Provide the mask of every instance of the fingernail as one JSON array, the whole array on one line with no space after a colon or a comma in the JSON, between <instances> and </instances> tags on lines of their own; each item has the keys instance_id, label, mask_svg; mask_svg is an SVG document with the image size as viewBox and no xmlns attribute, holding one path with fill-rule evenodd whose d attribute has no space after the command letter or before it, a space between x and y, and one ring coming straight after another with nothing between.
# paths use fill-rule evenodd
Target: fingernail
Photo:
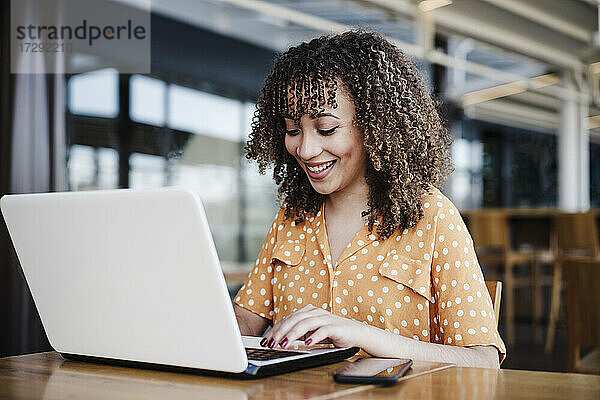
<instances>
[{"instance_id":1,"label":"fingernail","mask_svg":"<svg viewBox=\"0 0 600 400\"><path fill-rule=\"evenodd\" d=\"M267 341L267 338L263 338L260 343L260 346L265 347L267 343L268 339Z\"/></svg>"},{"instance_id":2,"label":"fingernail","mask_svg":"<svg viewBox=\"0 0 600 400\"><path fill-rule=\"evenodd\" d=\"M312 343L312 339L309 339L305 341L305 345L307 345L307 346L311 344Z\"/></svg>"},{"instance_id":3,"label":"fingernail","mask_svg":"<svg viewBox=\"0 0 600 400\"><path fill-rule=\"evenodd\" d=\"M283 347L285 347L287 344L288 343L288 339L286 338L284 338L284 340L280 342L280 346Z\"/></svg>"},{"instance_id":4,"label":"fingernail","mask_svg":"<svg viewBox=\"0 0 600 400\"><path fill-rule=\"evenodd\" d=\"M273 338L269 340L268 346L269 348L273 348L275 343L275 341Z\"/></svg>"}]
</instances>

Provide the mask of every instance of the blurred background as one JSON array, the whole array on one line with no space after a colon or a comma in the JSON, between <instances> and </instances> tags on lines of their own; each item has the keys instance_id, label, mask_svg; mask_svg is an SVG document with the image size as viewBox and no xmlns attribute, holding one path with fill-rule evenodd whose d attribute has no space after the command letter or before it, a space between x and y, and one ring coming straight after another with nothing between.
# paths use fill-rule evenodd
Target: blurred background
<instances>
[{"instance_id":1,"label":"blurred background","mask_svg":"<svg viewBox=\"0 0 600 400\"><path fill-rule=\"evenodd\" d=\"M379 32L405 51L419 68L432 94L442 102L441 111L454 137L452 152L456 169L443 188L446 195L461 209L479 248L486 279L503 280L500 330L508 345L508 357L502 367L566 371L576 369L575 357L567 344L569 319L565 287L569 286L564 266L573 261L597 262L599 258L596 207L600 207L600 60L599 3L589 0L151 0L151 72L147 74L119 73L122 60L115 59L112 67L106 67L109 56L78 54L68 74L10 74L10 1L1 2L0 194L33 192L185 186L198 192L203 201L219 255L233 292L244 278L255 258L278 206L270 172L263 176L242 155L259 91L276 55L301 42L322 35L360 27ZM0 357L50 349L3 223L0 241ZM589 238L585 245L573 243L575 261L564 238ZM136 8L138 0L113 0L105 3ZM600 300L597 292L583 305Z\"/></svg>"}]
</instances>

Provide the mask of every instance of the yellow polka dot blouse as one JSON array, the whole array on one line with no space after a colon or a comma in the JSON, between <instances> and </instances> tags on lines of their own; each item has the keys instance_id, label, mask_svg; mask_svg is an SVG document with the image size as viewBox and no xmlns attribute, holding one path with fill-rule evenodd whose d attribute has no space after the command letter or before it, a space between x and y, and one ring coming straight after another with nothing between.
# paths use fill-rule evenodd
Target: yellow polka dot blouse
<instances>
[{"instance_id":1,"label":"yellow polka dot blouse","mask_svg":"<svg viewBox=\"0 0 600 400\"><path fill-rule=\"evenodd\" d=\"M364 322L390 332L423 341L457 346L494 345L499 351L501 361L505 355L505 346L499 335L491 300L473 246L472 240L458 211L452 203L434 187L423 198L424 217L411 229L399 231L383 241L378 241L365 225L342 252L336 266L332 265L325 224L324 203L318 213L297 225L291 219L285 220L282 206L269 230L253 269L234 300L238 305L275 322L309 303L338 315Z\"/></svg>"}]
</instances>

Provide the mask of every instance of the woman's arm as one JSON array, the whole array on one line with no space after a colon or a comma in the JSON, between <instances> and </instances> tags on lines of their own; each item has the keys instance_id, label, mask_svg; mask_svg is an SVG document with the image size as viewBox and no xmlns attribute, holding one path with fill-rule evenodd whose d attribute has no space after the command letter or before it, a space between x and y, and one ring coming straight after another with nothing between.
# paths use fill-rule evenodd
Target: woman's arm
<instances>
[{"instance_id":1,"label":"woman's arm","mask_svg":"<svg viewBox=\"0 0 600 400\"><path fill-rule=\"evenodd\" d=\"M492 368L499 369L499 363L498 352L494 346L481 346L465 347L423 342L388 332L382 329L336 315L311 305L307 305L287 316L274 326L265 336L267 345L272 348L278 345L285 348L294 341L309 333L305 342L308 346L312 343L318 343L325 339L330 339L335 346L342 347L358 346L373 356L389 358L408 358L416 360L453 363L459 366Z\"/></svg>"},{"instance_id":2,"label":"woman's arm","mask_svg":"<svg viewBox=\"0 0 600 400\"><path fill-rule=\"evenodd\" d=\"M270 320L262 317L248 310L243 308L236 304L234 304L234 310L239 328L242 335L251 336L261 336L269 325L272 324Z\"/></svg>"},{"instance_id":3,"label":"woman's arm","mask_svg":"<svg viewBox=\"0 0 600 400\"><path fill-rule=\"evenodd\" d=\"M499 369L499 362L498 351L495 347L490 345L467 347L445 345L419 341L409 338L391 333L375 327L364 325L370 331L363 339L364 343L362 347L366 352L376 357L403 358L408 358L416 360L453 363L458 366L492 368Z\"/></svg>"}]
</instances>

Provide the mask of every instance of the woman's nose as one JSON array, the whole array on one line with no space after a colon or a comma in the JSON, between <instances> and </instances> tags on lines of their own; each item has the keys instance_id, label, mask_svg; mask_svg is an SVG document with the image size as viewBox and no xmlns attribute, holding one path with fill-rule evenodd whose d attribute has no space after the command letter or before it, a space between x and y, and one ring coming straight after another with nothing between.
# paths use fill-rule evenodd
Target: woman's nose
<instances>
[{"instance_id":1,"label":"woman's nose","mask_svg":"<svg viewBox=\"0 0 600 400\"><path fill-rule=\"evenodd\" d=\"M300 143L297 149L297 154L301 159L306 160L310 160L319 155L322 151L321 142L318 133L308 129L304 129L301 135Z\"/></svg>"}]
</instances>

